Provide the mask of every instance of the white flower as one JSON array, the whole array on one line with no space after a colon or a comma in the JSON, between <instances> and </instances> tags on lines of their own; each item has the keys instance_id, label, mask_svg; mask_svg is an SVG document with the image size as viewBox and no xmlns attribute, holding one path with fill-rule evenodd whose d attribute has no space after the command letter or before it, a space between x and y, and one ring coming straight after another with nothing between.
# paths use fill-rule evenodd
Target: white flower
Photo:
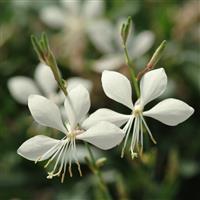
<instances>
[{"instance_id":1,"label":"white flower","mask_svg":"<svg viewBox=\"0 0 200 200\"><path fill-rule=\"evenodd\" d=\"M64 133L64 137L61 139L55 139L42 135L35 136L28 140L23 143L19 148L17 152L26 159L31 160L36 162L38 161L49 160L45 166L46 168L54 159L55 163L52 171L48 172L47 178L53 178L54 176L58 176L62 173L62 180L63 182L66 171L67 165L70 176L72 176L71 166L73 161L77 164L80 175L81 173L79 162L77 158L76 140L82 140L90 143L101 149L106 150L112 148L120 143L124 136L124 132L116 126L108 122L100 122L96 123L88 129L83 129L82 125L80 122L81 118L86 115L90 107L90 99L88 91L82 86L78 86L70 91L69 94L64 103L66 112L69 120L68 122L63 123L59 109L55 103L48 99L39 95L31 95L28 100L28 105L31 113L36 122L44 126L54 128Z\"/></svg>"},{"instance_id":2,"label":"white flower","mask_svg":"<svg viewBox=\"0 0 200 200\"><path fill-rule=\"evenodd\" d=\"M120 35L120 30L123 20L119 20L116 27L112 24L108 22L103 21L95 24L95 25L90 27L90 34L93 40L95 41L94 44L96 44L96 48L100 50L101 52L106 53L106 56L104 56L98 60L94 62L93 67L94 70L98 72L102 72L104 70L115 70L117 69L124 64L124 55L122 45L122 41ZM132 59L137 59L137 58L142 56L143 55L150 49L154 42L154 34L150 31L144 31L135 36L132 34L129 35L127 43L128 47L128 51Z\"/></svg>"},{"instance_id":3,"label":"white flower","mask_svg":"<svg viewBox=\"0 0 200 200\"><path fill-rule=\"evenodd\" d=\"M103 16L105 8L105 4L104 0L97 0L93 1L89 0L86 0L82 2L80 0L72 1L60 0L60 6L53 5L47 6L42 9L40 13L40 17L43 22L49 26L53 28L58 28L62 29L62 33L58 34L58 38L62 41L63 46L63 50L66 55L72 55L74 51L82 49L85 45L85 41L87 37L91 38L90 32L91 26L95 25Z\"/></svg>"},{"instance_id":4,"label":"white flower","mask_svg":"<svg viewBox=\"0 0 200 200\"><path fill-rule=\"evenodd\" d=\"M128 79L123 75L117 72L111 71L104 71L102 75L102 83L103 89L106 95L110 98L126 106L131 110L130 115L121 114L108 109L100 109L95 112L83 123L83 127L89 127L97 121L105 120L113 123L120 127L125 124L123 129L126 133L126 136L123 149L122 150L122 157L127 143L128 137L131 131L132 124L134 124L130 149L132 157L136 156L135 149L142 152L143 146L143 125L154 143L155 141L150 130L147 125L145 121L144 116L151 117L165 124L170 126L174 126L184 121L192 115L194 111L194 109L182 101L176 99L170 98L163 100L148 111L143 111L146 104L158 97L163 93L166 88L167 84L167 77L165 72L163 68L159 68L151 71L145 74L142 78L140 82L140 97L133 106L132 97L132 92L131 85Z\"/></svg>"},{"instance_id":5,"label":"white flower","mask_svg":"<svg viewBox=\"0 0 200 200\"><path fill-rule=\"evenodd\" d=\"M24 76L17 76L13 77L8 80L8 87L11 94L18 102L27 105L28 101L28 96L32 94L41 94L45 96L53 101L57 104L61 104L64 100L64 96L61 92L57 92L57 84L51 70L47 65L40 63L37 67L35 71L34 78L35 80L32 79ZM67 86L69 90L78 85L81 84L90 90L92 89L92 85L91 82L85 79L76 77L74 77L69 79Z\"/></svg>"}]
</instances>

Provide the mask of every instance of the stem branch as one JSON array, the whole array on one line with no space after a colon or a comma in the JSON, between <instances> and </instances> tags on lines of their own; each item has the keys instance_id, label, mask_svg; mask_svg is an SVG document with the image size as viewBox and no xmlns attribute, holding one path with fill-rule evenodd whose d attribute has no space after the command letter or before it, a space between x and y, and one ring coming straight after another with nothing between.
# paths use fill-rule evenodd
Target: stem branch
<instances>
[{"instance_id":1,"label":"stem branch","mask_svg":"<svg viewBox=\"0 0 200 200\"><path fill-rule=\"evenodd\" d=\"M110 195L106 184L104 180L101 172L99 168L96 164L96 162L90 147L85 141L85 145L88 150L90 158L90 166L89 166L94 174L97 178L99 187L102 193L105 200L110 200L112 199Z\"/></svg>"}]
</instances>

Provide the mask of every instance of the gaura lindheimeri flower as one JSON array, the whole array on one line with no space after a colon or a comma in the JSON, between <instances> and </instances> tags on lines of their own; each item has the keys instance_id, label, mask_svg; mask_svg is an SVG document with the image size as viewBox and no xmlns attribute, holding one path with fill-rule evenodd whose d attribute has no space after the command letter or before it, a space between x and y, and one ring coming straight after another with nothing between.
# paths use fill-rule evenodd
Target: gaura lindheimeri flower
<instances>
[{"instance_id":1,"label":"gaura lindheimeri flower","mask_svg":"<svg viewBox=\"0 0 200 200\"><path fill-rule=\"evenodd\" d=\"M144 108L146 104L158 97L163 93L166 88L167 84L167 77L164 68L160 68L151 71L145 74L142 78L140 82L140 96L134 105L132 99L132 92L131 85L128 79L123 75L117 72L111 71L104 71L102 75L102 83L103 89L106 95L110 98L128 107L131 111L129 115L121 114L108 109L103 108L98 110L91 115L83 124L83 126L88 128L97 121L105 120L113 123L120 127L124 124L123 130L127 133L126 134L124 145L121 156L123 157L124 152L131 129L133 122L134 124L130 149L132 157L138 156L136 152L142 152L143 146L143 126L146 129L150 137L154 143L156 143L148 126L144 118L144 117L151 117L165 124L170 126L174 126L184 121L192 115L194 111L194 109L182 101L173 98L169 98L162 101L149 110L144 112Z\"/></svg>"},{"instance_id":2,"label":"gaura lindheimeri flower","mask_svg":"<svg viewBox=\"0 0 200 200\"><path fill-rule=\"evenodd\" d=\"M98 72L102 72L104 70L115 70L117 69L124 64L124 54L122 46L122 41L121 37L119 33L121 26L124 20L119 20L116 26L115 26L111 23L107 21L103 21L98 23L90 28L91 35L93 39L97 49L106 54L106 55L102 57L98 60L94 62L93 67L94 70ZM128 51L132 59L137 59L137 58L142 56L143 55L150 49L154 42L154 34L150 31L143 31L136 35L132 34L129 35L127 45Z\"/></svg>"},{"instance_id":3,"label":"gaura lindheimeri flower","mask_svg":"<svg viewBox=\"0 0 200 200\"><path fill-rule=\"evenodd\" d=\"M8 87L11 94L18 102L27 105L28 101L28 96L32 94L40 94L45 96L53 101L57 104L61 104L64 100L64 96L63 96L62 92L57 92L57 84L51 70L47 65L40 63L36 68L34 76L34 80L28 77L22 76L17 76L13 77L8 80ZM87 88L91 90L92 86L92 83L88 80L81 78L77 77L73 77L68 80L68 85L67 85L69 90L78 85L81 84Z\"/></svg>"},{"instance_id":4,"label":"gaura lindheimeri flower","mask_svg":"<svg viewBox=\"0 0 200 200\"><path fill-rule=\"evenodd\" d=\"M48 174L47 178L51 179L55 176L61 176L62 183L66 172L68 164L68 170L71 177L72 173L71 166L73 161L77 164L80 175L82 175L79 162L77 158L76 140L82 140L88 142L101 149L106 150L112 148L120 143L124 136L124 132L119 128L113 124L108 122L98 122L94 124L95 125L87 129L83 128L80 122L82 118L86 115L90 107L90 99L88 91L82 86L78 86L71 90L65 100L64 104L65 108L68 118L68 122L63 122L61 116L60 110L55 103L48 99L39 95L31 95L28 100L28 106L32 115L36 122L44 126L50 127L61 131L65 135L60 139L55 139L42 135L35 136L26 141L20 146L18 150L18 154L29 160L37 162L49 159L45 167L46 167L53 161L55 161L54 167Z\"/></svg>"}]
</instances>

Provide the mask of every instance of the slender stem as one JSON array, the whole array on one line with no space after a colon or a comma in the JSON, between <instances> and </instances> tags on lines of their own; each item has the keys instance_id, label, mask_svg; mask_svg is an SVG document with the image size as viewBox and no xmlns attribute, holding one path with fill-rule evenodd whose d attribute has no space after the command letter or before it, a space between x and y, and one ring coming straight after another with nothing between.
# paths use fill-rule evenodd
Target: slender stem
<instances>
[{"instance_id":1,"label":"slender stem","mask_svg":"<svg viewBox=\"0 0 200 200\"><path fill-rule=\"evenodd\" d=\"M96 164L95 159L91 150L90 146L85 142L85 145L88 150L89 154L91 160L90 161L91 166L92 164L91 169L96 176L97 178L99 187L102 193L105 200L110 200L112 199L110 195L106 184L104 180L101 172L99 168Z\"/></svg>"},{"instance_id":2,"label":"slender stem","mask_svg":"<svg viewBox=\"0 0 200 200\"><path fill-rule=\"evenodd\" d=\"M134 67L132 62L131 61L129 57L128 51L126 46L124 43L123 47L125 55L126 63L128 65L131 76L131 77L133 84L134 87L136 92L137 97L139 98L140 94L138 84L135 73L133 67Z\"/></svg>"}]
</instances>

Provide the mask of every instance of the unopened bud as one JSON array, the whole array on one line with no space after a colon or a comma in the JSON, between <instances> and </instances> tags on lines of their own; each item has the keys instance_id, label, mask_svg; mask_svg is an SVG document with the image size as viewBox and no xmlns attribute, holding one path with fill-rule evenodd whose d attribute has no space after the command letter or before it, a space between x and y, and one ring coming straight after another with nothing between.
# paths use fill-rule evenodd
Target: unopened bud
<instances>
[{"instance_id":1,"label":"unopened bud","mask_svg":"<svg viewBox=\"0 0 200 200\"><path fill-rule=\"evenodd\" d=\"M129 33L131 28L131 24L132 20L131 17L128 17L127 21L126 22L122 24L121 31L121 35L124 46L125 45L128 38Z\"/></svg>"},{"instance_id":2,"label":"unopened bud","mask_svg":"<svg viewBox=\"0 0 200 200\"><path fill-rule=\"evenodd\" d=\"M96 162L97 167L102 167L105 163L107 160L107 158L103 157L101 158L99 158Z\"/></svg>"},{"instance_id":3,"label":"unopened bud","mask_svg":"<svg viewBox=\"0 0 200 200\"><path fill-rule=\"evenodd\" d=\"M165 39L156 50L152 57L147 65L148 68L153 68L157 63L160 59L164 50L166 46L166 42L167 43Z\"/></svg>"},{"instance_id":4,"label":"unopened bud","mask_svg":"<svg viewBox=\"0 0 200 200\"><path fill-rule=\"evenodd\" d=\"M40 43L39 43L37 38L33 35L31 37L31 41L34 49L38 56L40 61L43 62L44 62L43 51L41 46Z\"/></svg>"},{"instance_id":5,"label":"unopened bud","mask_svg":"<svg viewBox=\"0 0 200 200\"><path fill-rule=\"evenodd\" d=\"M67 95L67 91L65 85L63 81L59 70L57 64L55 57L49 46L49 44L47 36L44 32L39 40L38 38L36 38L33 34L31 37L32 44L34 49L36 52L38 56L40 61L44 63L50 67L53 73L54 77L58 84L58 85L62 91L63 91L65 95Z\"/></svg>"}]
</instances>

